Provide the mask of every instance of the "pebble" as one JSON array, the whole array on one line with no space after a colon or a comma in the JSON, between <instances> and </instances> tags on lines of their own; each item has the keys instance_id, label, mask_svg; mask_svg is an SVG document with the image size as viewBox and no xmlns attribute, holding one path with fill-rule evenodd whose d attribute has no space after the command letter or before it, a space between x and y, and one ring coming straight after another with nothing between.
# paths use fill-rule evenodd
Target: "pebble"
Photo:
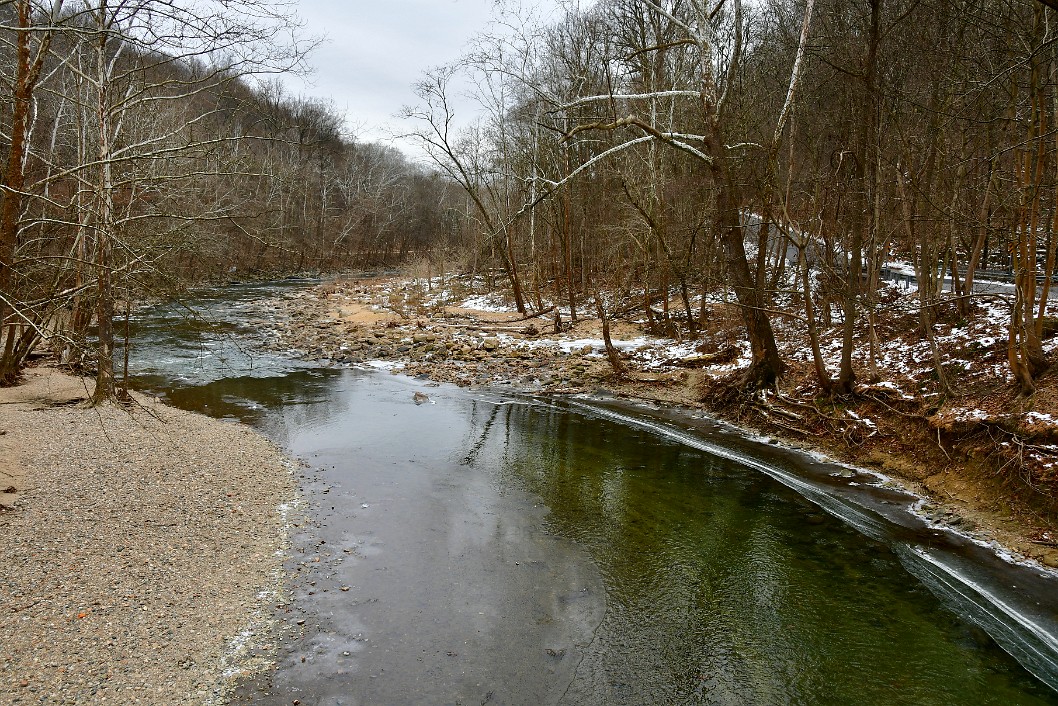
<instances>
[{"instance_id":1,"label":"pebble","mask_svg":"<svg viewBox=\"0 0 1058 706\"><path fill-rule=\"evenodd\" d=\"M53 703L112 703L199 704L220 699L232 682L223 672L251 671L252 665L230 649L233 639L248 630L264 639L268 636L269 606L279 579L284 519L276 508L296 497L289 463L277 448L252 430L166 407L137 395L140 407L88 409L76 406L0 405L0 425L20 441L32 488L18 497L15 510L0 515L0 621L0 703L12 703L32 692L32 700Z\"/></svg>"}]
</instances>

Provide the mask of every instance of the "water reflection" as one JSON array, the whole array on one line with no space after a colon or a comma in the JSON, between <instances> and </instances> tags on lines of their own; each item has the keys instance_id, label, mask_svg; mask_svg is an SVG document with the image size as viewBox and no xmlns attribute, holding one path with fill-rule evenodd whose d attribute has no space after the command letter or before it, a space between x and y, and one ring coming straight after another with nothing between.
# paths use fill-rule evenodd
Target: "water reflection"
<instances>
[{"instance_id":1,"label":"water reflection","mask_svg":"<svg viewBox=\"0 0 1058 706\"><path fill-rule=\"evenodd\" d=\"M320 419L300 408L276 407L261 423L281 435L290 449L313 463L304 486L313 510L313 530L300 538L291 564L297 608L305 617L311 641L290 643L280 653L280 668L270 684L246 698L256 704L289 704L295 697L305 703L555 703L570 681L605 607L600 576L581 548L544 531L538 499L503 483L465 460L475 443L485 455L503 443L502 420L486 406L456 391L430 390L436 404L415 405L412 394L421 387L405 378L349 371L330 377L331 395L307 405L332 413Z\"/></svg>"},{"instance_id":2,"label":"water reflection","mask_svg":"<svg viewBox=\"0 0 1058 706\"><path fill-rule=\"evenodd\" d=\"M539 495L551 511L546 523L552 530L585 546L605 577L608 604L606 616L568 694L566 703L851 703L964 704L1057 703L1054 693L1032 678L982 632L956 618L906 573L898 559L884 543L869 540L773 480L730 463L609 422L538 407L504 404L490 444L480 445L474 464L505 482ZM482 433L493 417L478 413L476 429Z\"/></svg>"},{"instance_id":3,"label":"water reflection","mask_svg":"<svg viewBox=\"0 0 1058 706\"><path fill-rule=\"evenodd\" d=\"M227 377L199 386L172 387L164 393L172 403L179 407L208 414L215 417L233 419L262 426L272 436L281 436L279 428L273 428L270 413L284 407L283 425L297 427L324 422L335 414L341 414L346 408L342 395L338 392L333 379L348 373L335 369L315 369L292 372L285 375L264 378L249 376ZM159 376L145 376L139 378L141 384L149 389L161 388L164 379Z\"/></svg>"}]
</instances>

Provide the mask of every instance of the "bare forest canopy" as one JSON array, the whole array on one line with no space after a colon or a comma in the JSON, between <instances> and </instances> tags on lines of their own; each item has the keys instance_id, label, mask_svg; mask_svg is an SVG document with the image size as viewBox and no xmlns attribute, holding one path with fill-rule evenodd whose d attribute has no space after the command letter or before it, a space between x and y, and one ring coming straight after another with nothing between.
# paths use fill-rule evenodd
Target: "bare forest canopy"
<instances>
[{"instance_id":1,"label":"bare forest canopy","mask_svg":"<svg viewBox=\"0 0 1058 706\"><path fill-rule=\"evenodd\" d=\"M187 283L229 277L395 263L408 253L447 242L461 222L451 210L464 199L448 180L408 162L397 149L359 143L344 133L344 118L325 100L286 95L278 76L299 69L311 42L302 38L289 2L266 0L77 0L0 0L0 323L0 381L12 381L31 350L43 338L61 341L66 359L82 358L88 327L98 327L101 348L96 353L101 383L112 378L114 304L168 291ZM114 392L106 383L101 398Z\"/></svg>"},{"instance_id":2,"label":"bare forest canopy","mask_svg":"<svg viewBox=\"0 0 1058 706\"><path fill-rule=\"evenodd\" d=\"M540 309L548 298L571 306L585 299L606 317L600 291L621 293L619 311L631 303L654 324L653 310L676 298L677 316L665 304L661 323L692 337L704 325L716 293L733 292L753 358L741 382L752 388L771 385L787 368L774 341L776 317L802 327L819 386L826 394L854 392L858 378L879 376L877 319L883 278L894 262L919 284L919 328L930 344L940 390L952 389L933 332L941 312L953 307L961 319L975 315L981 279L1011 282L998 297L1010 312L1005 354L1016 386L1028 394L1052 365L1044 346L1058 226L1058 14L1047 3L1023 0L599 0L586 9L572 10L558 23L535 25L510 9L502 19L503 35L481 37L463 62L429 72L419 87L420 102L405 112L418 121L417 137L441 170L464 187L482 239L510 281L518 309ZM451 133L451 86L468 81L476 86L485 116L470 131ZM841 349L840 362L832 367L820 352Z\"/></svg>"},{"instance_id":3,"label":"bare forest canopy","mask_svg":"<svg viewBox=\"0 0 1058 706\"><path fill-rule=\"evenodd\" d=\"M387 148L357 143L342 134L342 119L326 101L287 96L272 77L299 68L307 45L285 0L0 0L0 175L0 381L11 382L38 340L61 341L69 359L81 355L90 325L97 328L98 400L113 395L114 320L120 306L154 287L250 271L284 272L398 262L408 255L504 273L520 311L587 305L603 318L637 311L662 330L694 338L708 319L709 303L733 294L753 359L741 382L750 387L771 385L787 367L775 342L775 317L802 324L822 391L850 394L864 373L875 377L880 280L895 260L918 279L920 332L930 343L941 389L950 387L932 330L945 306L972 317L978 300L975 280L1010 279L1007 359L1019 389L1030 393L1052 365L1044 345L1058 224L1058 12L1034 0L601 0L542 24L516 3L498 3L500 33L480 36L460 62L428 71L404 117L436 169L424 172ZM454 86L472 85L483 111L468 129L452 111ZM820 350L841 347L840 363L831 369Z\"/></svg>"}]
</instances>

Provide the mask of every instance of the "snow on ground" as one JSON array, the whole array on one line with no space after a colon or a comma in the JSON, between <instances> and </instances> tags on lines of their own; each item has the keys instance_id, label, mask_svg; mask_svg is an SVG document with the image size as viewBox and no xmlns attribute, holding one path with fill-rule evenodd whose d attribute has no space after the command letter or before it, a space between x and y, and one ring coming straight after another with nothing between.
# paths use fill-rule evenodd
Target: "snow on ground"
<instances>
[{"instance_id":1,"label":"snow on ground","mask_svg":"<svg viewBox=\"0 0 1058 706\"><path fill-rule=\"evenodd\" d=\"M986 420L990 418L989 413L983 410L974 408L953 408L946 411L945 415L955 421L973 421Z\"/></svg>"},{"instance_id":2,"label":"snow on ground","mask_svg":"<svg viewBox=\"0 0 1058 706\"><path fill-rule=\"evenodd\" d=\"M364 366L374 369L389 371L398 371L404 368L404 364L400 362L383 360L368 360L363 363Z\"/></svg>"},{"instance_id":3,"label":"snow on ground","mask_svg":"<svg viewBox=\"0 0 1058 706\"><path fill-rule=\"evenodd\" d=\"M457 305L460 308L478 311L498 313L509 312L514 312L515 308L511 305L507 303L504 297L498 293L495 292L490 294L484 294L472 296L467 298Z\"/></svg>"},{"instance_id":4,"label":"snow on ground","mask_svg":"<svg viewBox=\"0 0 1058 706\"><path fill-rule=\"evenodd\" d=\"M730 291L718 290L704 295L697 293L690 297L693 316L697 318L704 303L706 310L705 335L692 341L629 332L626 327L637 322L624 319L625 328L613 343L634 367L647 371L671 370L687 358L712 356L722 352L725 363L713 362L705 370L720 376L750 365L749 345L742 338L737 305ZM895 283L885 283L877 296L878 341L873 362L883 382L865 387L897 394L901 399L936 393L936 362L929 342L921 332L919 292ZM945 371L958 385L975 380L1003 384L1012 380L1005 352L1010 302L1002 296L977 298L974 314L958 321L950 302L942 303L943 312L933 330ZM389 281L370 295L372 310L389 309L406 318L451 306L487 314L516 314L509 295L498 292L485 293L483 277L451 276ZM783 359L811 371L812 358L800 300L788 291L775 296L774 308L793 315L773 315L772 322ZM492 335L508 346L598 357L606 355L603 342L580 326L571 333L529 337ZM843 313L835 302L818 302L817 318L828 305L831 325L819 327L820 350L826 370L835 377L841 364ZM867 317L862 312L857 324L854 363L863 372L870 366L870 347L867 343ZM633 310L646 296L645 290L626 292L619 302L612 294L604 294L604 305L612 311ZM674 326L685 327L684 305L676 288L671 289L668 309ZM568 302L543 301L545 311L556 305L564 323L570 321ZM578 319L595 320L588 301L580 297ZM1045 342L1045 352L1058 352L1058 337ZM891 263L890 268L911 270L909 263ZM653 291L656 310L665 306ZM536 327L548 331L551 325L536 321ZM634 316L644 325L641 305ZM814 394L807 387L801 394Z\"/></svg>"}]
</instances>

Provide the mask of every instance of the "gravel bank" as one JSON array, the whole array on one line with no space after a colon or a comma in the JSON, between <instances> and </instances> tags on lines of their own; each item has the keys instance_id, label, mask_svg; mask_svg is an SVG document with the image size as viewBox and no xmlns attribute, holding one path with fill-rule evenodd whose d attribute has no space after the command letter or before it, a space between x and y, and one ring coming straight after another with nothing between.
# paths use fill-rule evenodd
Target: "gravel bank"
<instances>
[{"instance_id":1,"label":"gravel bank","mask_svg":"<svg viewBox=\"0 0 1058 706\"><path fill-rule=\"evenodd\" d=\"M0 391L0 436L7 468L0 485L17 488L13 509L0 509L0 704L184 704L221 703L233 677L257 667L246 655L251 644L269 641L271 607L278 599L285 520L281 508L296 496L290 464L279 450L250 429L179 411L137 395L140 407L88 409L74 402L85 393L80 381L49 371L32 371L27 385Z\"/></svg>"}]
</instances>

